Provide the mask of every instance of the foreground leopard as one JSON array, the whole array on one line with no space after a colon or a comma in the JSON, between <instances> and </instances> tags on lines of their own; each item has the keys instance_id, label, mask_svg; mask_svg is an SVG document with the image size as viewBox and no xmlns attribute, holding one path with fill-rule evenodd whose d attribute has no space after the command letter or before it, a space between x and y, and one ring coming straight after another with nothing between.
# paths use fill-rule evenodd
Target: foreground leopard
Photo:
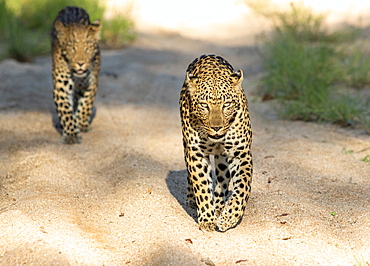
<instances>
[{"instance_id":1,"label":"foreground leopard","mask_svg":"<svg viewBox=\"0 0 370 266\"><path fill-rule=\"evenodd\" d=\"M96 20L94 23L90 24L89 16L84 9L76 7L64 7L58 14L54 22L51 36L52 50L52 76L54 85L53 96L62 130L62 143L68 144L81 143L80 131L85 132L89 130L93 105L98 86L98 76L100 69L100 59L99 38L101 26L100 20Z\"/></svg>"},{"instance_id":2,"label":"foreground leopard","mask_svg":"<svg viewBox=\"0 0 370 266\"><path fill-rule=\"evenodd\" d=\"M200 228L209 231L215 230L224 231L236 226L242 217L251 191L252 171L252 159L251 148L252 134L247 101L242 85L243 77L242 70L234 71L233 67L223 58L215 55L203 55L192 62L188 67L180 98L180 105L184 152L188 175L188 185L187 204L192 207L197 208L198 216L198 221ZM212 180L210 155L214 155L216 177ZM233 191L229 197L228 189L230 180L232 180Z\"/></svg>"}]
</instances>

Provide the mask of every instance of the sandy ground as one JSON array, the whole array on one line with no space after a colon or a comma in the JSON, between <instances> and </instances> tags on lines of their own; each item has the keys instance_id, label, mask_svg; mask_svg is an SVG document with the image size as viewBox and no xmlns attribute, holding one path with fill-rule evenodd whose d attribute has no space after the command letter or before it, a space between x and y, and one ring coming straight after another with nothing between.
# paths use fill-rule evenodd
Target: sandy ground
<instances>
[{"instance_id":1,"label":"sandy ground","mask_svg":"<svg viewBox=\"0 0 370 266\"><path fill-rule=\"evenodd\" d=\"M79 145L62 145L53 124L54 107L52 100L51 57L39 58L32 64L22 64L8 59L0 64L0 265L333 265L364 265L370 258L370 165L359 160L370 153L370 137L363 132L327 125L279 120L268 104L255 100L255 84L262 72L261 61L255 48L250 45L233 46L187 39L178 35L162 34L140 34L136 43L127 49L116 51L104 51L99 89L96 104L97 112L90 132L83 134L83 143ZM242 221L239 226L224 233L200 231L196 223L195 212L185 206L186 184L181 137L178 99L187 66L196 56L213 53L224 56L234 67L243 69L246 77L244 85L249 100L253 130L254 179L252 195ZM343 150L353 150L353 154L346 154Z\"/></svg>"}]
</instances>

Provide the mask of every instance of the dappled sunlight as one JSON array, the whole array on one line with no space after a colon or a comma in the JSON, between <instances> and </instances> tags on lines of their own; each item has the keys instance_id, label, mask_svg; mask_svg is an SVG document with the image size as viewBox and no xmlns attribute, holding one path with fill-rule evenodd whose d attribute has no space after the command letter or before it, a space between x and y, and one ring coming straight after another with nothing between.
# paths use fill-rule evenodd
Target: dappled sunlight
<instances>
[{"instance_id":1,"label":"dappled sunlight","mask_svg":"<svg viewBox=\"0 0 370 266\"><path fill-rule=\"evenodd\" d=\"M229 43L215 44L212 38L199 42L174 34L166 34L154 31L140 35L136 43L126 49L104 51L100 83L95 106L97 110L91 131L82 134L82 144L63 145L52 121L52 93L50 57L40 58L33 64L20 64L9 61L0 63L1 92L0 107L0 264L14 265L28 262L69 265L151 265L155 264L182 265L222 265L321 264L354 264L356 255L367 259L369 255L369 214L368 210L369 164L358 160L369 153L370 139L360 131L319 124L279 120L268 102L253 98L251 91L263 73L260 58L254 45L245 40L235 47ZM179 104L179 96L186 68L193 59L204 53L217 53L228 59L234 67L243 69L246 78L244 82L249 98L253 135L254 170L252 192L244 217L239 226L224 233L216 232L209 233L200 231L193 211L189 211L185 205L187 179L183 157ZM201 12L198 8L193 22L186 22L186 14L181 14L176 23L166 25L179 27L181 21L190 25L183 27L184 31L192 31ZM233 0L233 7L225 7L226 0L219 2L227 14L222 22L226 28L234 8L244 10L244 6ZM160 1L147 4L154 10L168 7ZM342 152L342 147L360 152L353 157ZM190 2L205 9L212 1ZM218 10L206 15L210 22L217 20L211 16L223 14ZM206 29L207 21L198 21ZM166 16L163 10L155 16ZM178 2L162 1L168 5ZM189 5L183 9L192 12ZM188 5L185 0L181 5Z\"/></svg>"},{"instance_id":2,"label":"dappled sunlight","mask_svg":"<svg viewBox=\"0 0 370 266\"><path fill-rule=\"evenodd\" d=\"M112 129L111 133L117 139L121 138L126 149L132 149L151 158L156 161L161 162L167 166L178 168L183 166L181 127L179 115L177 109L153 106L155 105L138 107L134 105L128 105L124 107L118 106L109 108L109 113L120 113L124 114L120 120L115 126L117 127L124 127L126 130L124 135L122 131ZM99 125L98 131L106 123L110 123L110 120L105 120L103 125ZM108 116L108 113L104 110L102 115ZM134 120L130 118L135 117L137 118Z\"/></svg>"},{"instance_id":3,"label":"dappled sunlight","mask_svg":"<svg viewBox=\"0 0 370 266\"><path fill-rule=\"evenodd\" d=\"M11 253L11 250L18 250L19 256L29 260L33 257L34 263L41 262L37 259L37 255L40 256L47 255L47 250L52 249L57 251L56 259L60 261L59 257L64 258L71 263L84 264L104 264L108 257L108 252L104 249L105 243L91 238L91 233L83 231L71 223L63 219L53 220L51 223L46 221L41 223L25 213L21 211L11 211L0 214L1 220L3 221L2 228L2 236L0 240L0 246L7 246L8 253ZM33 255L28 254L29 251L32 254L33 245L41 245L40 254ZM29 243L29 250L19 250L19 247L24 246L24 243ZM5 255L5 261L0 259L0 263L13 263L10 257L8 262ZM0 251L3 255L3 251L0 248Z\"/></svg>"}]
</instances>

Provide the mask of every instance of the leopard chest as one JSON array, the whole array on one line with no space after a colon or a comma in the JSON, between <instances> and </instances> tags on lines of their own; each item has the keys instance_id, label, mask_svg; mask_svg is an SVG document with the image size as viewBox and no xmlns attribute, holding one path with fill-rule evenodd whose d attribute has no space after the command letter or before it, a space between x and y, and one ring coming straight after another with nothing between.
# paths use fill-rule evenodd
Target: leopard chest
<instances>
[{"instance_id":1,"label":"leopard chest","mask_svg":"<svg viewBox=\"0 0 370 266\"><path fill-rule=\"evenodd\" d=\"M201 152L206 155L224 155L230 158L237 157L243 153L244 153L247 148L247 144L248 142L247 137L241 137L237 138L232 134L227 134L225 137L219 140L215 141L209 138L205 138L200 140L198 145L196 145Z\"/></svg>"}]
</instances>

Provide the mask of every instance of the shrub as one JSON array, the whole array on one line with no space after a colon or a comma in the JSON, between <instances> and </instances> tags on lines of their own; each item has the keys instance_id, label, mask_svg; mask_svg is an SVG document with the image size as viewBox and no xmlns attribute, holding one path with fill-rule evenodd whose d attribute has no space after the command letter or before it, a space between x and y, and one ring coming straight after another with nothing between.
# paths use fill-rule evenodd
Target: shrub
<instances>
[{"instance_id":1,"label":"shrub","mask_svg":"<svg viewBox=\"0 0 370 266\"><path fill-rule=\"evenodd\" d=\"M264 99L278 99L278 113L284 118L311 121L325 121L335 123L344 126L352 126L360 123L365 129L369 130L369 117L370 101L362 98L344 88L363 87L370 84L370 56L362 53L359 46L349 50L348 41L359 35L358 29L347 29L340 31L329 32L324 26L325 15L316 15L302 5L291 4L290 9L286 11L276 11L276 9L266 8L261 12L261 6L256 10L255 5L250 5L259 13L264 15L272 20L273 30L269 36L263 38L261 49L264 60L264 67L267 73L261 80L261 92Z\"/></svg>"},{"instance_id":2,"label":"shrub","mask_svg":"<svg viewBox=\"0 0 370 266\"><path fill-rule=\"evenodd\" d=\"M102 35L102 40L104 44L111 48L121 48L135 40L136 36L133 30L134 26L133 22L127 17L123 17L116 15L111 19L105 22L103 26L105 29Z\"/></svg>"}]
</instances>

